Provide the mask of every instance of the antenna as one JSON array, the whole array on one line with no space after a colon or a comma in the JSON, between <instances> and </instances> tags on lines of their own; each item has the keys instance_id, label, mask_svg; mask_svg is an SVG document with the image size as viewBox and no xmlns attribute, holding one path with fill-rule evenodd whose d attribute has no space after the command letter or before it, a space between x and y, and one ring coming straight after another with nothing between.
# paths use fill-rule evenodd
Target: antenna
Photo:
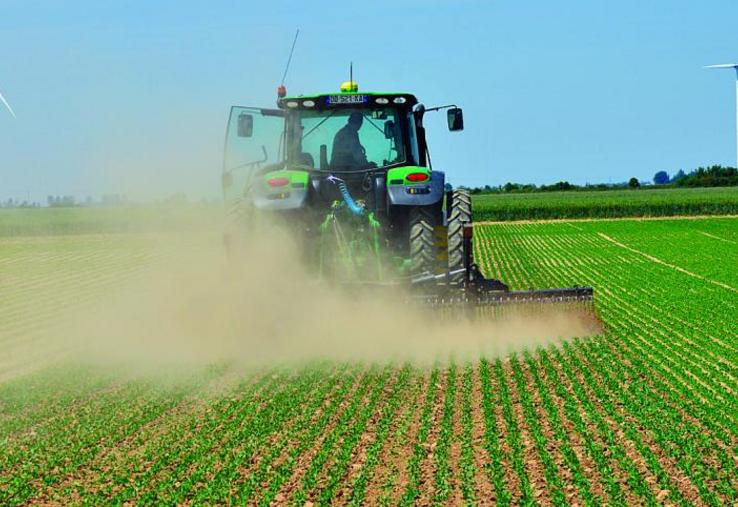
<instances>
[{"instance_id":1,"label":"antenna","mask_svg":"<svg viewBox=\"0 0 738 507\"><path fill-rule=\"evenodd\" d=\"M350 78L349 83L350 81L352 88L353 86L353 63L351 60L350 65Z\"/></svg>"},{"instance_id":2,"label":"antenna","mask_svg":"<svg viewBox=\"0 0 738 507\"><path fill-rule=\"evenodd\" d=\"M281 85L284 85L285 81L291 62L296 43L299 35L299 27L296 31L292 46L289 55L281 82Z\"/></svg>"}]
</instances>

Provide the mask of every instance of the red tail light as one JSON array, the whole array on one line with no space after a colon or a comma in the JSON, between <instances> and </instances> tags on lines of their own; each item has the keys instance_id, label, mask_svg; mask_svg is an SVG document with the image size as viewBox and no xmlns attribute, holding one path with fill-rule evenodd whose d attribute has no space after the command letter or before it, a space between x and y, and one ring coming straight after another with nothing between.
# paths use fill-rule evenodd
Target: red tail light
<instances>
[{"instance_id":1,"label":"red tail light","mask_svg":"<svg viewBox=\"0 0 738 507\"><path fill-rule=\"evenodd\" d=\"M272 178L267 181L267 182L270 187L279 187L287 185L290 181L289 178Z\"/></svg>"},{"instance_id":2,"label":"red tail light","mask_svg":"<svg viewBox=\"0 0 738 507\"><path fill-rule=\"evenodd\" d=\"M429 179L429 175L426 173L411 173L406 176L406 180L413 182L421 182L425 181Z\"/></svg>"}]
</instances>

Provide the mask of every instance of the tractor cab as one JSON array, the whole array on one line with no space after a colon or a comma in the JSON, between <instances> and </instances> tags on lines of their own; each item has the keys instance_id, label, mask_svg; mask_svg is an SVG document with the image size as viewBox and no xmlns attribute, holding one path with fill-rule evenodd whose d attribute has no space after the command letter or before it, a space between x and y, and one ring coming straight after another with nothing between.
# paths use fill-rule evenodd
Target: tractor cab
<instances>
[{"instance_id":1,"label":"tractor cab","mask_svg":"<svg viewBox=\"0 0 738 507\"><path fill-rule=\"evenodd\" d=\"M266 179L267 189L282 198L271 199L265 206L281 208L286 194L309 184L318 189L322 179L329 175L340 177L354 187L368 188L379 175L386 184L388 172L400 168L417 168L426 177L416 176L416 183L429 183L431 176L423 119L426 110L413 94L360 92L355 81L342 84L340 93L278 98L277 109L250 108L236 106L232 108L227 131L223 179L223 188L227 200L241 197L244 189L265 183L254 181L261 176L281 171ZM453 107L448 112L448 128L453 131L464 129L461 109ZM404 180L412 171L396 171L394 180Z\"/></svg>"},{"instance_id":2,"label":"tractor cab","mask_svg":"<svg viewBox=\"0 0 738 507\"><path fill-rule=\"evenodd\" d=\"M380 168L384 169L406 165L425 165L425 160L421 161L416 132L417 128L412 108L417 104L417 98L408 94L361 94L352 92L339 94L279 99L279 109L285 112L286 144L285 158L288 164L304 164L323 171L353 173Z\"/></svg>"}]
</instances>

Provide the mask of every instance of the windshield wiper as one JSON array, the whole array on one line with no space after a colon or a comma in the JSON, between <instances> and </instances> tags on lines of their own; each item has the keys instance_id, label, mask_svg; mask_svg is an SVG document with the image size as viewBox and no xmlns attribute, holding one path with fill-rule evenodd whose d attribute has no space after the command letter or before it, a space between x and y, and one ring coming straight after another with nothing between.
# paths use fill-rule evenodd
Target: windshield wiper
<instances>
[{"instance_id":1,"label":"windshield wiper","mask_svg":"<svg viewBox=\"0 0 738 507\"><path fill-rule=\"evenodd\" d=\"M336 110L334 110L314 127L309 131L305 134L302 137L303 140L307 137L324 123L336 113Z\"/></svg>"}]
</instances>

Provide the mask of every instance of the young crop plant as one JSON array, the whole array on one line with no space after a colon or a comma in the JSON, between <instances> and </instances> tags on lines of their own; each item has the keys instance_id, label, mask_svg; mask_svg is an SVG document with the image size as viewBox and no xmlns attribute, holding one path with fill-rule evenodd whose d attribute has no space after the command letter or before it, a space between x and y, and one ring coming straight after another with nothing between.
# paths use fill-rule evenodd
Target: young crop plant
<instances>
[{"instance_id":1,"label":"young crop plant","mask_svg":"<svg viewBox=\"0 0 738 507\"><path fill-rule=\"evenodd\" d=\"M99 442L104 439L116 441L124 439L136 429L148 423L178 404L186 394L188 386L180 386L170 390L158 388L149 382L134 382L120 391L115 391L99 397L92 406L80 407L79 412L75 412L54 422L46 431L4 453L1 474L5 477L2 482L9 482L7 487L0 488L0 503L24 503L39 491L30 484L36 484L44 489L53 488L69 473L95 457L99 449Z\"/></svg>"},{"instance_id":2,"label":"young crop plant","mask_svg":"<svg viewBox=\"0 0 738 507\"><path fill-rule=\"evenodd\" d=\"M419 486L420 474L420 463L427 453L425 446L430 430L432 422L432 411L438 387L440 372L437 366L433 370L430 378L429 385L423 407L420 422L420 428L416 440L412 456L407 464L408 482L403 495L400 501L401 505L406 506L413 505L420 492Z\"/></svg>"},{"instance_id":3,"label":"young crop plant","mask_svg":"<svg viewBox=\"0 0 738 507\"><path fill-rule=\"evenodd\" d=\"M133 478L124 482L118 491L108 491L104 488L98 488L89 496L97 502L104 502L106 498L121 503L144 495L152 487L156 485L158 476L170 472L180 463L193 463L219 442L213 435L219 435L227 424L246 419L255 412L258 406L275 393L277 389L286 386L285 377L275 372L268 372L261 375L255 380L247 379L228 392L211 405L211 409L201 416L189 420L187 425L174 427L162 439L151 442L136 456L137 460L126 465L120 475Z\"/></svg>"},{"instance_id":4,"label":"young crop plant","mask_svg":"<svg viewBox=\"0 0 738 507\"><path fill-rule=\"evenodd\" d=\"M317 487L317 480L326 465L334 455L335 447L343 441L351 442L360 435L360 430L363 430L363 423L375 408L384 387L391 375L391 370L387 367L384 371L372 374L368 377L361 389L355 396L350 404L336 423L336 429L327 434L316 454L312 459L310 464L303 477L301 485L291 500L291 504L302 505L308 501L309 495ZM339 447L338 455L346 451L341 447ZM368 399L364 400L364 395L368 393ZM354 425L350 423L357 421ZM338 472L334 470L334 474Z\"/></svg>"},{"instance_id":5,"label":"young crop plant","mask_svg":"<svg viewBox=\"0 0 738 507\"><path fill-rule=\"evenodd\" d=\"M502 435L497 425L494 409L494 402L492 398L494 392L491 379L490 368L489 362L485 359L480 359L479 372L483 396L482 400L485 423L485 446L490 458L490 463L486 470L495 489L497 503L503 505L510 505L512 497L505 479L505 473L502 461L502 450L499 441L500 436Z\"/></svg>"},{"instance_id":6,"label":"young crop plant","mask_svg":"<svg viewBox=\"0 0 738 507\"><path fill-rule=\"evenodd\" d=\"M586 413L587 419L594 424L608 451L619 467L626 475L626 483L634 494L641 497L641 501L651 505L656 505L656 498L641 473L633 462L627 455L622 445L617 439L615 433L596 408L596 403L592 401L579 381L568 362L562 357L558 349L552 347L550 351L562 371L574 394L578 403ZM608 488L613 499L620 499L620 489L616 483L610 480ZM557 376L553 363L549 362L548 358L545 354L541 356L550 376Z\"/></svg>"},{"instance_id":7,"label":"young crop plant","mask_svg":"<svg viewBox=\"0 0 738 507\"><path fill-rule=\"evenodd\" d=\"M247 481L239 494L239 501L250 502L251 496L261 492L261 496L258 500L259 505L270 505L282 487L290 478L299 457L311 447L321 435L325 433L331 422L336 418L344 404L349 405L349 399L355 399L358 393L362 392L362 386L366 386L363 373L360 377L352 374L350 382L343 382L340 388L330 400L316 421L306 422L307 430L290 442L291 445L284 460L281 464L275 467L268 467L264 474L268 473L265 486L258 492L258 486L261 480L261 466L256 475Z\"/></svg>"},{"instance_id":8,"label":"young crop plant","mask_svg":"<svg viewBox=\"0 0 738 507\"><path fill-rule=\"evenodd\" d=\"M199 490L194 498L195 503L203 502L235 500L243 504L255 491L255 489L271 470L273 461L278 458L289 442L298 437L310 423L315 413L332 398L331 394L339 387L336 394L341 395L355 379L354 375L345 374L346 366L342 366L331 374L326 376L325 381L317 384L308 397L301 402L299 398L286 402L290 407L284 417L269 419L259 429L262 438L255 438L250 435L245 444L235 453L235 457L228 462L229 466L218 471L219 480L209 482L207 486ZM256 461L260 462L256 471L247 465ZM336 406L341 398L332 400L328 407ZM247 482L239 485L239 481L247 473ZM240 486L238 493L234 495L233 491Z\"/></svg>"},{"instance_id":9,"label":"young crop plant","mask_svg":"<svg viewBox=\"0 0 738 507\"><path fill-rule=\"evenodd\" d=\"M354 425L351 434L345 438L332 466L327 473L329 479L318 496L319 503L326 504L333 498L348 466L352 453L364 430L371 415L376 412L377 402L373 401L365 406L358 420ZM406 388L410 375L410 368L406 365L399 373L382 411L383 416L380 421L389 421L390 414L394 414L397 402L402 391Z\"/></svg>"},{"instance_id":10,"label":"young crop plant","mask_svg":"<svg viewBox=\"0 0 738 507\"><path fill-rule=\"evenodd\" d=\"M525 351L524 356L526 365L535 385L537 393L541 400L554 435L559 443L561 452L567 466L572 472L572 480L576 486L579 493L587 506L602 505L601 499L597 498L591 491L590 482L587 478L578 457L572 448L568 432L564 428L557 408L549 393L548 388L542 379L537 367L530 352Z\"/></svg>"},{"instance_id":11,"label":"young crop plant","mask_svg":"<svg viewBox=\"0 0 738 507\"><path fill-rule=\"evenodd\" d=\"M650 429L656 443L677 462L698 489L703 500L709 504L724 503L708 485L714 484L718 492L729 500L735 498L736 492L719 469L711 467L705 459L713 449L714 443L700 429L689 424L679 412L666 404L660 396L655 396L646 384L641 382L633 382L630 389L625 392L624 401L629 413L640 421L646 428ZM611 389L628 381L623 371L623 367L611 361L605 361L595 355L599 353L585 345L579 348L587 360L600 366L597 370L605 379L604 385ZM669 474L664 474L663 480L668 481ZM723 463L729 467L734 468L735 464ZM734 476L729 472L728 478Z\"/></svg>"},{"instance_id":12,"label":"young crop plant","mask_svg":"<svg viewBox=\"0 0 738 507\"><path fill-rule=\"evenodd\" d=\"M636 426L629 424L628 417L617 408L617 404L621 403L622 389L617 389L618 397L614 400L601 388L601 380L595 377L592 372L582 365L572 348L565 344L564 348L568 357L578 365L577 370L581 371L588 388L592 390L602 410L623 430L625 437L633 443L655 477L661 490L669 491L672 500L682 505L688 505L687 500L683 498L651 448L643 442L645 436L639 433Z\"/></svg>"},{"instance_id":13,"label":"young crop plant","mask_svg":"<svg viewBox=\"0 0 738 507\"><path fill-rule=\"evenodd\" d=\"M308 406L303 406L299 417L290 427L281 429L277 443L265 446L269 453L262 457L256 470L250 471L245 482L241 483L235 499L240 503L248 503L256 493L262 493L262 498L271 500L281 484L276 478L288 478L295 457L309 445L325 427L334 415L356 381L356 372L345 373L346 368L342 368L332 375L330 382L314 396ZM275 461L287 453L283 462L275 466ZM259 487L266 482L267 486Z\"/></svg>"},{"instance_id":14,"label":"young crop plant","mask_svg":"<svg viewBox=\"0 0 738 507\"><path fill-rule=\"evenodd\" d=\"M367 451L365 463L353 481L348 504L355 506L359 506L364 504L366 493L366 489L374 469L379 462L378 456L389 436L393 424L396 420L403 401L409 399L408 385L413 375L410 365L405 365L398 380L398 387L393 393L384 408L376 429L376 438Z\"/></svg>"},{"instance_id":15,"label":"young crop plant","mask_svg":"<svg viewBox=\"0 0 738 507\"><path fill-rule=\"evenodd\" d=\"M563 482L557 472L557 464L547 448L549 441L543 432L543 428L529 392L528 386L518 359L516 355L511 355L510 362L513 376L523 409L523 417L532 437L539 457L544 467L544 474L552 502L556 505L564 505L568 503L565 495Z\"/></svg>"},{"instance_id":16,"label":"young crop plant","mask_svg":"<svg viewBox=\"0 0 738 507\"><path fill-rule=\"evenodd\" d=\"M510 457L512 465L520 484L521 494L520 502L524 504L529 504L533 503L534 494L530 482L525 466L523 455L523 448L521 431L516 422L513 410L513 403L507 385L507 375L504 369L501 361L497 359L494 367L499 393L499 402L502 408L507 433L506 440L510 450Z\"/></svg>"},{"instance_id":17,"label":"young crop plant","mask_svg":"<svg viewBox=\"0 0 738 507\"><path fill-rule=\"evenodd\" d=\"M457 368L453 361L448 368L443 410L443 414L440 426L439 436L434 453L436 464L435 483L434 487L435 493L434 503L441 504L447 500L451 490L451 470L448 462L451 443L453 436L453 429L452 425L454 416L454 405L456 393L456 386Z\"/></svg>"},{"instance_id":18,"label":"young crop plant","mask_svg":"<svg viewBox=\"0 0 738 507\"><path fill-rule=\"evenodd\" d=\"M307 402L327 384L325 372L319 367L290 383L290 389L285 390L276 395L262 408L256 412L252 420L247 424L228 428L226 433L229 437L225 442L221 442L216 452L198 458L196 470L190 472L180 484L171 484L171 477L168 484L169 498L177 504L190 497L190 492L202 483L207 485L199 495L195 495L194 500L219 500L221 495L227 494L229 484L237 472L238 466L249 461L270 436L280 430L284 424L300 411L302 404Z\"/></svg>"},{"instance_id":19,"label":"young crop plant","mask_svg":"<svg viewBox=\"0 0 738 507\"><path fill-rule=\"evenodd\" d=\"M407 399L412 400L410 405L404 406L397 422L396 428L392 430L388 440L388 446L386 459L387 463L387 469L384 476L379 488L382 493L377 503L384 507L396 505L397 501L393 499L393 494L398 484L400 476L400 465L395 461L400 459L400 455L403 445L410 440L412 422L417 418L420 419L420 407L413 402L426 398L423 392L430 388L428 375L423 374L417 376Z\"/></svg>"},{"instance_id":20,"label":"young crop plant","mask_svg":"<svg viewBox=\"0 0 738 507\"><path fill-rule=\"evenodd\" d=\"M474 367L472 363L468 363L465 367L462 375L461 404L461 415L460 413L462 431L461 440L461 460L460 464L461 484L462 495L468 505L474 505L476 500L475 481L475 477L477 472L474 461L474 456L473 427L474 423L472 413L472 395L474 379Z\"/></svg>"},{"instance_id":21,"label":"young crop plant","mask_svg":"<svg viewBox=\"0 0 738 507\"><path fill-rule=\"evenodd\" d=\"M613 467L605 453L608 449L603 445L599 445L594 429L590 430L587 423L578 410L579 404L562 382L558 373L550 362L546 351L541 349L537 352L543 372L546 376L547 384L553 387L557 395L562 401L562 405L567 418L571 421L577 434L581 435L581 439L584 444L589 455L594 461L612 503L620 505L625 503L623 492ZM622 449L616 449L616 456L623 456ZM537 368L531 367L531 372L537 372ZM589 495L584 494L585 501ZM594 498L593 503L598 502Z\"/></svg>"}]
</instances>

